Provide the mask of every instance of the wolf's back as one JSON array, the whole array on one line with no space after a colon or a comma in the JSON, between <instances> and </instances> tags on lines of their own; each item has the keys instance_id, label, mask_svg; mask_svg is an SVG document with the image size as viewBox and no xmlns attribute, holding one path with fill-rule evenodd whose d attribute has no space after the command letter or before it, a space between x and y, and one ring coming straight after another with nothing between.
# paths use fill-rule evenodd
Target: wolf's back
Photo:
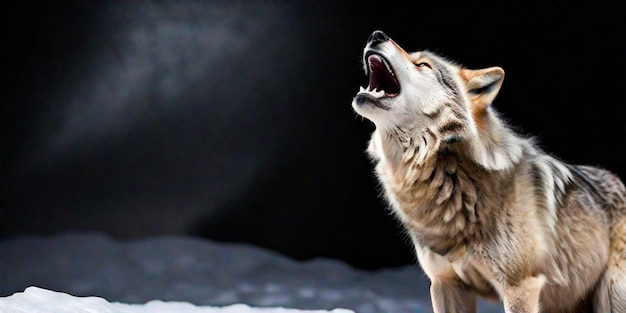
<instances>
[{"instance_id":1,"label":"wolf's back","mask_svg":"<svg viewBox=\"0 0 626 313\"><path fill-rule=\"evenodd\" d=\"M584 177L593 193L599 198L609 218L610 247L609 258L606 271L598 285L595 298L597 312L603 312L626 313L626 188L622 182L617 176L606 170L594 167L586 166L576 166L575 169L579 171Z\"/></svg>"}]
</instances>

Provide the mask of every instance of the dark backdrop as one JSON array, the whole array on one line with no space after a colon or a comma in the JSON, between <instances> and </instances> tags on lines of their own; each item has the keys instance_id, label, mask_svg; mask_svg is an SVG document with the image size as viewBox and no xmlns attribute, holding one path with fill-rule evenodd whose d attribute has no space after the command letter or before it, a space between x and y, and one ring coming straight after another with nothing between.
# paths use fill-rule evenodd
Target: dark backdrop
<instances>
[{"instance_id":1,"label":"dark backdrop","mask_svg":"<svg viewBox=\"0 0 626 313\"><path fill-rule=\"evenodd\" d=\"M412 263L411 246L382 202L364 150L372 125L355 116L350 106L351 98L366 81L361 69L360 54L370 32L380 28L409 50L428 48L471 67L503 66L508 75L494 106L523 133L538 137L544 147L569 162L604 166L626 179L624 105L625 12L615 4L569 2L488 7L464 2L324 1L238 1L137 1L19 2L2 5L2 66L0 207L0 231L3 237L25 234L49 234L73 230L98 230L120 238L175 234L196 235L216 240L253 243L301 259L323 256L338 258L368 269Z\"/></svg>"}]
</instances>

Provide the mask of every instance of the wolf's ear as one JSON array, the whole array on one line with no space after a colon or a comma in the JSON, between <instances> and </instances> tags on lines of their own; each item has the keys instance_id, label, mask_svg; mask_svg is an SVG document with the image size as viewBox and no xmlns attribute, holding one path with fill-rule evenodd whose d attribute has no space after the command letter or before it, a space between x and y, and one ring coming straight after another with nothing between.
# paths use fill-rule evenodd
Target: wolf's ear
<instances>
[{"instance_id":1,"label":"wolf's ear","mask_svg":"<svg viewBox=\"0 0 626 313\"><path fill-rule=\"evenodd\" d=\"M481 111L490 105L498 93L502 84L504 77L504 70L499 67L492 67L478 70L461 69L460 72L465 84L468 96L475 111Z\"/></svg>"}]
</instances>

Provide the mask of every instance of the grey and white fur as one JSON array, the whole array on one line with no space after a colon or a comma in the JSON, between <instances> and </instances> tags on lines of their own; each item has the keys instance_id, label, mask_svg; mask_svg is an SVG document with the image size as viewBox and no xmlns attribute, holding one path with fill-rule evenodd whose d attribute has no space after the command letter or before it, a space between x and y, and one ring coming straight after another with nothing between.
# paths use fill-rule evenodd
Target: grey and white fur
<instances>
[{"instance_id":1,"label":"grey and white fur","mask_svg":"<svg viewBox=\"0 0 626 313\"><path fill-rule=\"evenodd\" d=\"M352 102L355 111L376 126L367 150L376 166L375 171L384 191L384 196L413 241L418 261L431 282L431 296L434 313L476 312L476 296L501 300L506 312L573 312L626 313L626 189L618 177L603 169L567 164L541 150L533 140L518 135L503 122L491 105L502 84L505 72L499 67L470 70L427 51L408 53L382 32L376 31L369 38L363 57L366 72L369 76L369 85L361 89Z\"/></svg>"}]
</instances>

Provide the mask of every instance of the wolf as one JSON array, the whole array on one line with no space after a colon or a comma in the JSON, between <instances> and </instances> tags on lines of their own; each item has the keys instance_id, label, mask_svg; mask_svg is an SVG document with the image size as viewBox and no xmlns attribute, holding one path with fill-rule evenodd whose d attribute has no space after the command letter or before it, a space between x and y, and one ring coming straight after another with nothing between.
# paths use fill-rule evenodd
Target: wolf
<instances>
[{"instance_id":1,"label":"wolf","mask_svg":"<svg viewBox=\"0 0 626 313\"><path fill-rule=\"evenodd\" d=\"M434 313L476 312L477 296L501 301L506 312L601 312L626 313L626 190L619 178L606 170L589 166L570 165L542 151L533 139L518 135L498 114L491 104L502 86L504 71L499 67L471 70L426 50L408 53L380 30L370 35L363 53L364 70L369 77L369 85L361 88L352 101L352 108L375 125L367 151L372 160L384 197L413 242L418 261L431 282L430 293Z\"/></svg>"}]
</instances>

